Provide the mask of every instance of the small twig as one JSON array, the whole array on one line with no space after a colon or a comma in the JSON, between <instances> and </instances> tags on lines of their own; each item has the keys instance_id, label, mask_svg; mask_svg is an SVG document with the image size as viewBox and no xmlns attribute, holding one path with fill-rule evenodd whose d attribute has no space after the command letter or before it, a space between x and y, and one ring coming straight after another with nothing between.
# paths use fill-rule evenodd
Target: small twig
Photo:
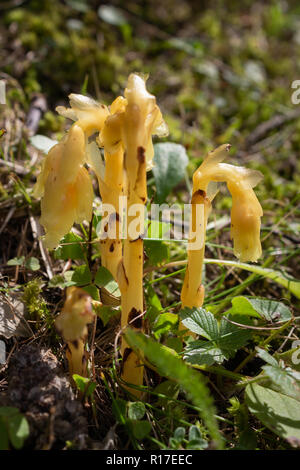
<instances>
[{"instance_id":1,"label":"small twig","mask_svg":"<svg viewBox=\"0 0 300 470\"><path fill-rule=\"evenodd\" d=\"M8 223L12 217L16 209L16 207L14 206L12 206L9 211L0 229L0 235L3 232Z\"/></svg>"},{"instance_id":2,"label":"small twig","mask_svg":"<svg viewBox=\"0 0 300 470\"><path fill-rule=\"evenodd\" d=\"M224 319L228 322L232 324L240 327L244 329L264 330L272 330L281 329L283 323L286 321L276 322L276 324L280 324L280 325L276 327L275 326L269 327L259 327L242 324L239 323L231 320L229 319L225 316L223 316L222 319Z\"/></svg>"},{"instance_id":3,"label":"small twig","mask_svg":"<svg viewBox=\"0 0 300 470\"><path fill-rule=\"evenodd\" d=\"M30 214L29 218L33 235L33 236L38 242L40 250L41 255L44 262L47 274L50 280L53 276L53 272L51 264L51 259L49 255L48 250L45 248L41 239L42 233L41 228L38 222L35 217L31 214Z\"/></svg>"}]
</instances>

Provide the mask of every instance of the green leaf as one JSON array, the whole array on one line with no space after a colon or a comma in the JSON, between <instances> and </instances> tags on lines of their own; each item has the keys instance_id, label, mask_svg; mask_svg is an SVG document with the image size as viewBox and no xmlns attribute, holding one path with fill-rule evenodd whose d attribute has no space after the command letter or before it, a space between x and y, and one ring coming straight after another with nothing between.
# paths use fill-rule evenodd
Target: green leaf
<instances>
[{"instance_id":1,"label":"green leaf","mask_svg":"<svg viewBox=\"0 0 300 470\"><path fill-rule=\"evenodd\" d=\"M168 312L158 315L158 316L153 329L155 338L158 339L163 335L171 331L175 331L178 323L178 315Z\"/></svg>"},{"instance_id":2,"label":"green leaf","mask_svg":"<svg viewBox=\"0 0 300 470\"><path fill-rule=\"evenodd\" d=\"M293 370L289 368L283 368L278 365L276 366L266 365L262 367L262 368L271 381L276 390L284 394L296 399L300 401L300 373Z\"/></svg>"},{"instance_id":3,"label":"green leaf","mask_svg":"<svg viewBox=\"0 0 300 470\"><path fill-rule=\"evenodd\" d=\"M223 440L219 432L215 416L215 410L212 397L206 384L207 379L199 372L193 370L172 350L158 343L141 333L136 332L129 328L125 332L126 341L133 349L142 351L145 357L157 368L159 373L177 382L188 394L195 405L199 408L199 412L212 438L215 442L217 448L223 448Z\"/></svg>"},{"instance_id":4,"label":"green leaf","mask_svg":"<svg viewBox=\"0 0 300 470\"><path fill-rule=\"evenodd\" d=\"M99 290L96 285L90 284L92 285L85 286L81 288L88 293L92 298L93 300L100 301L100 297Z\"/></svg>"},{"instance_id":5,"label":"green leaf","mask_svg":"<svg viewBox=\"0 0 300 470\"><path fill-rule=\"evenodd\" d=\"M118 308L114 308L110 306L103 306L105 305L98 307L97 306L95 314L96 312L97 316L99 316L102 321L103 325L106 326L110 320L112 318L120 314L120 309Z\"/></svg>"},{"instance_id":6,"label":"green leaf","mask_svg":"<svg viewBox=\"0 0 300 470\"><path fill-rule=\"evenodd\" d=\"M0 407L0 416L7 418L13 417L14 416L19 413L19 412L18 408L7 406L9 407Z\"/></svg>"},{"instance_id":7,"label":"green leaf","mask_svg":"<svg viewBox=\"0 0 300 470\"><path fill-rule=\"evenodd\" d=\"M146 253L147 256L149 260L150 264L157 266L169 260L170 254L169 246L164 242L159 240L145 240L144 242L144 246Z\"/></svg>"},{"instance_id":8,"label":"green leaf","mask_svg":"<svg viewBox=\"0 0 300 470\"><path fill-rule=\"evenodd\" d=\"M24 264L25 257L23 256L19 256L21 257L16 257L11 259L7 261L7 265L10 266L20 266Z\"/></svg>"},{"instance_id":9,"label":"green leaf","mask_svg":"<svg viewBox=\"0 0 300 470\"><path fill-rule=\"evenodd\" d=\"M235 267L246 270L270 279L286 288L291 292L298 298L300 298L300 281L290 277L286 276L282 273L268 268L264 268L256 265L251 265L246 263L242 263L228 260L212 259L204 259L205 264L219 264L222 266L228 266Z\"/></svg>"},{"instance_id":10,"label":"green leaf","mask_svg":"<svg viewBox=\"0 0 300 470\"><path fill-rule=\"evenodd\" d=\"M151 322L149 323L152 324L160 313L162 309L162 306L158 296L157 295L155 291L151 285L147 285L147 297L146 295L147 302L147 311L146 315L147 319Z\"/></svg>"},{"instance_id":11,"label":"green leaf","mask_svg":"<svg viewBox=\"0 0 300 470\"><path fill-rule=\"evenodd\" d=\"M219 334L218 324L217 321L211 312L207 311L203 308L198 308L192 309L188 308L184 308L180 313L180 315L183 325L191 331L208 339L211 340L218 338Z\"/></svg>"},{"instance_id":12,"label":"green leaf","mask_svg":"<svg viewBox=\"0 0 300 470\"><path fill-rule=\"evenodd\" d=\"M266 351L265 350L258 347L256 347L258 357L259 357L266 362L271 365L277 367L278 365L278 364L277 360Z\"/></svg>"},{"instance_id":13,"label":"green leaf","mask_svg":"<svg viewBox=\"0 0 300 470\"><path fill-rule=\"evenodd\" d=\"M189 160L185 148L181 145L167 142L165 143L161 143L154 145L154 149L155 153L154 158L154 165L153 171L157 192L157 198L158 202L163 203L172 190L185 176L185 170Z\"/></svg>"},{"instance_id":14,"label":"green leaf","mask_svg":"<svg viewBox=\"0 0 300 470\"><path fill-rule=\"evenodd\" d=\"M8 438L14 448L18 449L22 448L25 440L29 435L29 426L27 421L25 417L21 414L17 408L13 407L0 407L0 449L8 448Z\"/></svg>"},{"instance_id":15,"label":"green leaf","mask_svg":"<svg viewBox=\"0 0 300 470\"><path fill-rule=\"evenodd\" d=\"M258 419L268 428L276 434L285 439L292 445L300 446L300 406L299 401L285 395L261 386L257 384L250 384L246 386L245 397L247 405L251 413Z\"/></svg>"},{"instance_id":16,"label":"green leaf","mask_svg":"<svg viewBox=\"0 0 300 470\"><path fill-rule=\"evenodd\" d=\"M230 356L246 344L251 337L252 334L250 330L245 328L241 328L227 321L224 316L221 320L219 330L219 335L217 343L223 351L227 351L229 356ZM227 318L230 319L230 317Z\"/></svg>"},{"instance_id":17,"label":"green leaf","mask_svg":"<svg viewBox=\"0 0 300 470\"><path fill-rule=\"evenodd\" d=\"M34 257L30 257L30 258L26 260L25 265L26 268L32 270L32 271L36 271L40 269L40 264L38 259Z\"/></svg>"},{"instance_id":18,"label":"green leaf","mask_svg":"<svg viewBox=\"0 0 300 470\"><path fill-rule=\"evenodd\" d=\"M178 384L171 380L165 380L155 387L154 392L158 394L160 394L173 399L177 399L179 392L179 386ZM158 397L157 404L159 406L164 406L168 403L168 398L160 397Z\"/></svg>"},{"instance_id":19,"label":"green leaf","mask_svg":"<svg viewBox=\"0 0 300 470\"><path fill-rule=\"evenodd\" d=\"M292 318L292 314L289 308L284 304L280 302L267 299L254 298L252 297L239 296L232 299L232 308L228 311L232 314L242 314L264 319L270 322L279 321L287 321Z\"/></svg>"},{"instance_id":20,"label":"green leaf","mask_svg":"<svg viewBox=\"0 0 300 470\"><path fill-rule=\"evenodd\" d=\"M160 220L152 219L150 222L148 221L145 222L145 229L147 229L147 237L144 238L145 242L149 240L150 241L159 241L159 240L164 238L164 234L165 235L170 232L172 228L172 223L162 222ZM159 217L159 213L158 212L157 217Z\"/></svg>"},{"instance_id":21,"label":"green leaf","mask_svg":"<svg viewBox=\"0 0 300 470\"><path fill-rule=\"evenodd\" d=\"M74 260L79 259L84 259L84 254L85 250L84 245L81 244L85 241L81 237L77 235L72 232L70 232L62 238L60 247L59 245L54 252L55 259L59 259L66 260L70 259Z\"/></svg>"},{"instance_id":22,"label":"green leaf","mask_svg":"<svg viewBox=\"0 0 300 470\"><path fill-rule=\"evenodd\" d=\"M186 308L179 313L183 324L193 332L207 338L208 341L198 340L189 342L185 349L184 358L190 363L200 365L211 365L215 362L220 364L225 360L233 356L238 349L245 345L251 336L251 331L235 326L223 317L219 325L212 313L202 308L196 308L192 309Z\"/></svg>"},{"instance_id":23,"label":"green leaf","mask_svg":"<svg viewBox=\"0 0 300 470\"><path fill-rule=\"evenodd\" d=\"M63 275L56 275L51 278L52 279L48 282L48 286L52 288L58 288L56 287L63 289L66 287L70 286L68 285L73 285L73 283L70 284L70 281L67 281Z\"/></svg>"},{"instance_id":24,"label":"green leaf","mask_svg":"<svg viewBox=\"0 0 300 470\"><path fill-rule=\"evenodd\" d=\"M104 287L109 293L114 295L115 296L120 296L120 293L117 282L114 279L112 275L109 270L104 267L101 266L98 270L95 277L95 281L94 281L97 286L101 288Z\"/></svg>"},{"instance_id":25,"label":"green leaf","mask_svg":"<svg viewBox=\"0 0 300 470\"><path fill-rule=\"evenodd\" d=\"M122 10L118 8L111 5L101 5L98 9L98 15L100 19L111 25L117 26L121 26L128 23L126 18Z\"/></svg>"},{"instance_id":26,"label":"green leaf","mask_svg":"<svg viewBox=\"0 0 300 470\"><path fill-rule=\"evenodd\" d=\"M192 425L189 430L189 440L191 440L200 439L202 436L200 431L198 427L194 425Z\"/></svg>"},{"instance_id":27,"label":"green leaf","mask_svg":"<svg viewBox=\"0 0 300 470\"><path fill-rule=\"evenodd\" d=\"M48 153L52 147L58 143L57 141L49 138L49 137L37 134L38 135L33 136L29 138L31 145L32 145L39 150L45 154L49 154Z\"/></svg>"},{"instance_id":28,"label":"green leaf","mask_svg":"<svg viewBox=\"0 0 300 470\"><path fill-rule=\"evenodd\" d=\"M0 416L0 451L3 450L9 450L9 442L8 431L4 421Z\"/></svg>"},{"instance_id":29,"label":"green leaf","mask_svg":"<svg viewBox=\"0 0 300 470\"><path fill-rule=\"evenodd\" d=\"M72 275L71 279L74 284L75 285L80 286L78 287L88 284L90 284L92 280L92 276L90 271L87 265L83 265L76 267Z\"/></svg>"},{"instance_id":30,"label":"green leaf","mask_svg":"<svg viewBox=\"0 0 300 470\"><path fill-rule=\"evenodd\" d=\"M144 417L146 410L144 403L140 402L128 402L128 418L134 420L140 420Z\"/></svg>"},{"instance_id":31,"label":"green leaf","mask_svg":"<svg viewBox=\"0 0 300 470\"><path fill-rule=\"evenodd\" d=\"M19 413L14 416L10 418L8 422L9 436L11 442L14 448L18 449L22 448L25 441L29 435L29 427L28 423L26 419L22 414Z\"/></svg>"},{"instance_id":32,"label":"green leaf","mask_svg":"<svg viewBox=\"0 0 300 470\"><path fill-rule=\"evenodd\" d=\"M136 421L132 420L130 423L133 433L134 437L139 440L143 440L151 431L152 428L151 423L145 420L140 421Z\"/></svg>"},{"instance_id":33,"label":"green leaf","mask_svg":"<svg viewBox=\"0 0 300 470\"><path fill-rule=\"evenodd\" d=\"M165 345L170 348L175 350L178 354L179 353L182 351L182 345L183 347L182 340L178 337L171 336L166 338Z\"/></svg>"},{"instance_id":34,"label":"green leaf","mask_svg":"<svg viewBox=\"0 0 300 470\"><path fill-rule=\"evenodd\" d=\"M89 378L83 377L77 374L73 374L72 377L79 391L86 397L90 397L93 393L97 386L97 383L91 381Z\"/></svg>"},{"instance_id":35,"label":"green leaf","mask_svg":"<svg viewBox=\"0 0 300 470\"><path fill-rule=\"evenodd\" d=\"M125 423L126 419L126 415L127 403L125 400L121 399L114 399L112 405L112 411L118 423L123 424Z\"/></svg>"},{"instance_id":36,"label":"green leaf","mask_svg":"<svg viewBox=\"0 0 300 470\"><path fill-rule=\"evenodd\" d=\"M179 427L175 429L174 433L174 437L179 443L183 441L185 437L185 428L181 427Z\"/></svg>"}]
</instances>

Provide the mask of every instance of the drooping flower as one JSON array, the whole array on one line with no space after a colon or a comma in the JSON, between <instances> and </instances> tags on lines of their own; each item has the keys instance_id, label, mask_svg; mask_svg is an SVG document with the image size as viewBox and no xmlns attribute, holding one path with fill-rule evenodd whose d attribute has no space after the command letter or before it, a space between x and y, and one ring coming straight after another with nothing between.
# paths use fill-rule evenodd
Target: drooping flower
<instances>
[{"instance_id":1,"label":"drooping flower","mask_svg":"<svg viewBox=\"0 0 300 470\"><path fill-rule=\"evenodd\" d=\"M126 111L130 113L132 117L131 128L132 133L137 133L136 140L145 148L146 164L147 171L151 169L154 165L153 159L154 155L154 150L152 140L152 135L156 135L160 137L164 137L168 135L169 131L167 125L163 119L162 114L156 102L156 98L147 91L146 84L147 76L144 76L134 73L129 76L127 86L124 94L128 103ZM143 128L140 129L136 128L135 122L139 121L144 123ZM128 136L128 128L126 133Z\"/></svg>"},{"instance_id":2,"label":"drooping flower","mask_svg":"<svg viewBox=\"0 0 300 470\"><path fill-rule=\"evenodd\" d=\"M208 155L194 175L194 182L197 188L209 193L211 183L226 182L232 197L231 224L231 237L234 242L234 253L242 262L249 261L256 262L261 255L260 228L261 223L260 220L263 214L261 206L252 188L264 177L259 171L248 169L244 167L222 163L230 146L226 144L220 147L216 150ZM212 201L213 195L210 199Z\"/></svg>"},{"instance_id":3,"label":"drooping flower","mask_svg":"<svg viewBox=\"0 0 300 470\"><path fill-rule=\"evenodd\" d=\"M77 125L80 126L85 133L88 138L91 135L95 132L100 132L103 126L105 120L109 114L108 107L103 104L99 103L91 98L83 95L77 94L69 94L70 108L68 108L61 106L56 107L56 110L59 114L76 122Z\"/></svg>"},{"instance_id":4,"label":"drooping flower","mask_svg":"<svg viewBox=\"0 0 300 470\"><path fill-rule=\"evenodd\" d=\"M231 225L231 237L234 243L234 254L243 262L247 261L256 262L261 255L262 251L260 239L260 218L262 217L263 213L261 206L253 190L250 185L242 181L241 183L237 183L228 182L227 186L232 196Z\"/></svg>"},{"instance_id":5,"label":"drooping flower","mask_svg":"<svg viewBox=\"0 0 300 470\"><path fill-rule=\"evenodd\" d=\"M83 376L87 376L87 354L85 350L85 344L88 332L87 325L93 321L95 317L92 307L92 300L88 293L77 287L72 286L66 289L66 300L63 309L56 319L55 324L58 331L62 336L67 345L66 355L69 363L69 367L70 375L77 374Z\"/></svg>"},{"instance_id":6,"label":"drooping flower","mask_svg":"<svg viewBox=\"0 0 300 470\"><path fill-rule=\"evenodd\" d=\"M63 236L69 232L75 222L80 224L84 220L90 220L92 215L92 207L94 194L91 180L87 170L83 166L86 160L85 143L85 137L82 128L74 124L61 142L51 148L43 163L42 170L38 178L34 191L35 197L42 197L41 206L41 223L45 230L45 243L48 248L52 249L56 247Z\"/></svg>"}]
</instances>

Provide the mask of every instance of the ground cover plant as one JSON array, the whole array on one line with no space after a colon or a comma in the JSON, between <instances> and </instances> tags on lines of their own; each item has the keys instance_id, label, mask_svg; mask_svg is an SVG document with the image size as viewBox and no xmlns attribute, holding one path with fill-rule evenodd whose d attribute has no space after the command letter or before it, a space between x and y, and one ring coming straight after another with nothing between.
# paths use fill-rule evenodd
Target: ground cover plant
<instances>
[{"instance_id":1,"label":"ground cover plant","mask_svg":"<svg viewBox=\"0 0 300 470\"><path fill-rule=\"evenodd\" d=\"M300 447L299 232L299 115L297 92L300 9L296 2L202 2L153 1L140 2L54 1L38 2L32 0L1 4L0 37L0 175L1 257L0 316L0 449L174 449L238 449L245 450L296 449ZM136 223L137 203L142 217Z\"/></svg>"}]
</instances>

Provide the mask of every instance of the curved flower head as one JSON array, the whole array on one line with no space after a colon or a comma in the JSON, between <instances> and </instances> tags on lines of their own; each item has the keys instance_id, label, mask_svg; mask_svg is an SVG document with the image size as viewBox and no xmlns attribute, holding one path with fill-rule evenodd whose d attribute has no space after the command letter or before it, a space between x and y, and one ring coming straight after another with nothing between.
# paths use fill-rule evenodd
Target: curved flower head
<instances>
[{"instance_id":1,"label":"curved flower head","mask_svg":"<svg viewBox=\"0 0 300 470\"><path fill-rule=\"evenodd\" d=\"M162 117L161 111L156 103L155 97L148 92L146 88L146 78L134 73L129 76L127 86L124 94L127 101L126 113L131 118L127 120L131 122L131 129L127 129L125 133L129 139L133 136L140 146L145 147L146 165L147 170L150 170L153 166L154 150L152 140L152 135L157 135L160 137L168 136L168 128Z\"/></svg>"},{"instance_id":2,"label":"curved flower head","mask_svg":"<svg viewBox=\"0 0 300 470\"><path fill-rule=\"evenodd\" d=\"M230 149L230 145L226 144L221 146L212 152L210 152L194 175L194 182L195 188L206 192L211 202L217 191L213 185L220 182L226 182L232 197L231 224L231 237L234 242L234 253L242 262L249 261L255 262L261 256L260 227L261 224L260 219L263 214L261 206L252 188L264 177L260 172L242 167L223 163L227 153Z\"/></svg>"},{"instance_id":3,"label":"curved flower head","mask_svg":"<svg viewBox=\"0 0 300 470\"><path fill-rule=\"evenodd\" d=\"M252 188L245 184L228 183L228 188L232 196L231 225L231 237L234 242L234 254L243 262L247 261L256 262L261 255L262 251L260 239L260 228L261 224L260 220L263 214L261 206Z\"/></svg>"},{"instance_id":4,"label":"curved flower head","mask_svg":"<svg viewBox=\"0 0 300 470\"><path fill-rule=\"evenodd\" d=\"M58 106L56 110L59 114L76 122L77 125L81 127L88 137L96 131L100 132L103 126L105 120L109 114L108 107L86 96L78 94L70 94L69 99L71 108L66 108L62 106Z\"/></svg>"},{"instance_id":5,"label":"curved flower head","mask_svg":"<svg viewBox=\"0 0 300 470\"><path fill-rule=\"evenodd\" d=\"M34 191L35 197L42 197L41 208L41 223L44 227L46 233L45 238L45 244L50 249L55 248L63 236L70 231L74 222L80 223L84 220L90 220L92 215L93 193L93 187L88 172L83 166L85 162L85 137L82 128L74 124L62 141L53 147L49 152L44 161L41 173L38 178Z\"/></svg>"},{"instance_id":6,"label":"curved flower head","mask_svg":"<svg viewBox=\"0 0 300 470\"><path fill-rule=\"evenodd\" d=\"M81 289L73 286L66 289L66 298L64 306L61 312L56 319L55 326L66 342L72 342L85 339L87 335L87 324L93 322L95 315L92 308L92 300L89 294Z\"/></svg>"}]
</instances>

